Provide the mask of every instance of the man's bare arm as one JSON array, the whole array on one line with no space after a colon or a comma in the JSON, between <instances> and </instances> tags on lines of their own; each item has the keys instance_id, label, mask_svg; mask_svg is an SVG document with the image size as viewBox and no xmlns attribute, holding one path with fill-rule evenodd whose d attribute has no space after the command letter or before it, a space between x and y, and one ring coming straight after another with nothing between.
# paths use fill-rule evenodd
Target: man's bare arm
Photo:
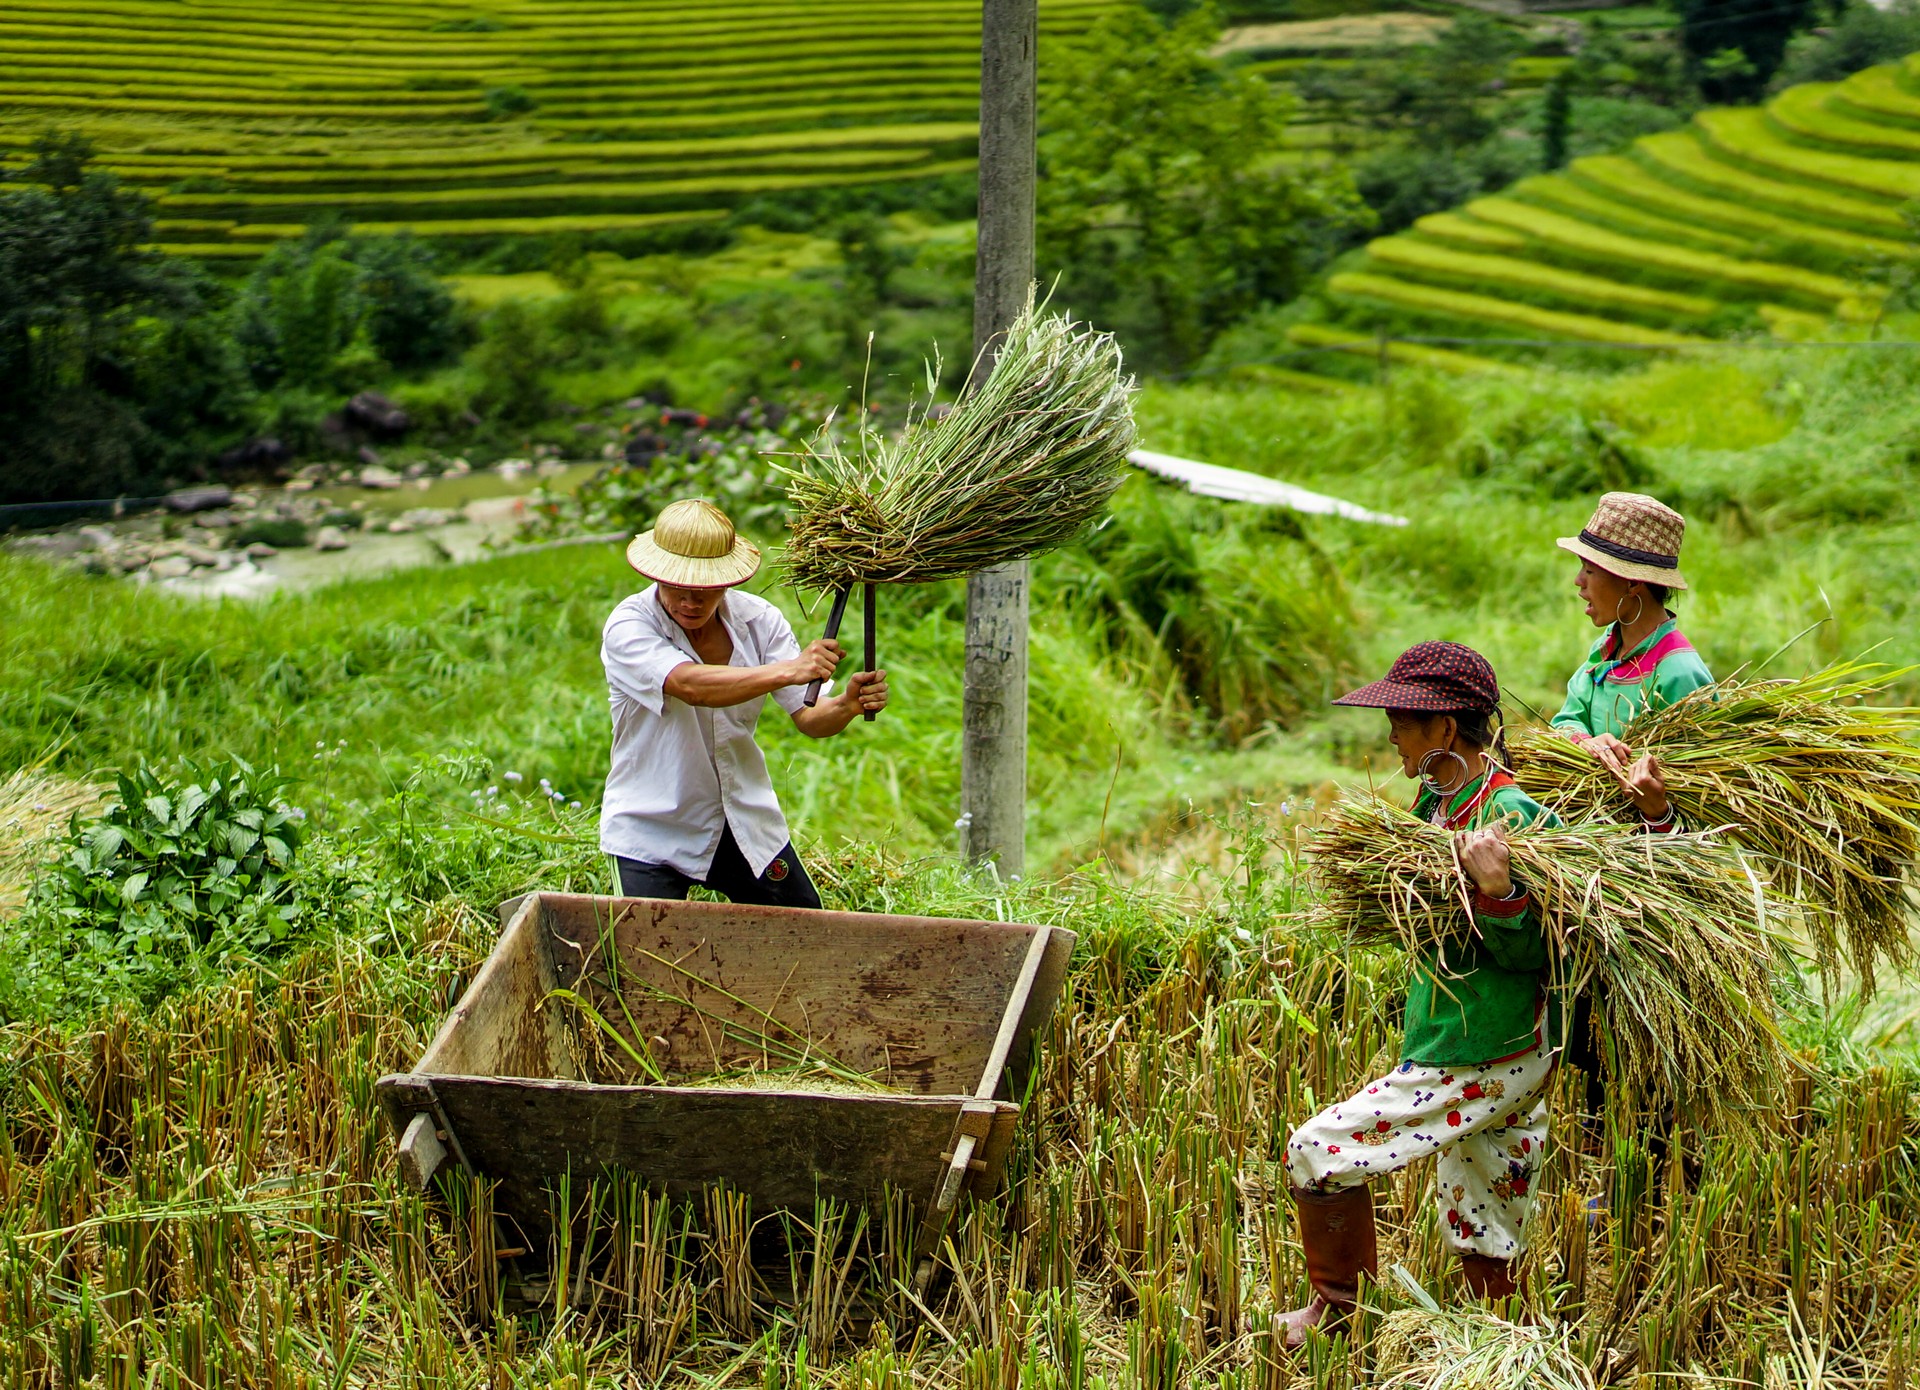
<instances>
[{"instance_id":1,"label":"man's bare arm","mask_svg":"<svg viewBox=\"0 0 1920 1390\"><path fill-rule=\"evenodd\" d=\"M843 655L837 642L814 641L795 658L756 667L738 667L707 664L690 660L672 669L662 686L666 694L696 707L719 708L735 706L781 688L829 678Z\"/></svg>"}]
</instances>

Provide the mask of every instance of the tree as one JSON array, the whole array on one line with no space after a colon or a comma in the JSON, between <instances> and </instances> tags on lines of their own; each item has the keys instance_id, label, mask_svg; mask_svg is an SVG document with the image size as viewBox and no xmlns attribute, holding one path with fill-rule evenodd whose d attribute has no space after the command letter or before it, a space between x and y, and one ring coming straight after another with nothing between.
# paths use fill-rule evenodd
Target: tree
<instances>
[{"instance_id":1,"label":"tree","mask_svg":"<svg viewBox=\"0 0 1920 1390\"><path fill-rule=\"evenodd\" d=\"M1674 0L1680 23L1681 42L1705 98L1715 102L1745 102L1757 100L1784 59L1789 39L1817 19L1816 0Z\"/></svg>"},{"instance_id":2,"label":"tree","mask_svg":"<svg viewBox=\"0 0 1920 1390\"><path fill-rule=\"evenodd\" d=\"M337 392L357 390L387 368L412 369L437 365L450 359L461 345L455 299L436 275L433 250L411 236L355 237L337 225L321 225L269 252L249 278L236 306L235 331L258 386L287 386Z\"/></svg>"},{"instance_id":3,"label":"tree","mask_svg":"<svg viewBox=\"0 0 1920 1390\"><path fill-rule=\"evenodd\" d=\"M1542 103L1541 124L1541 168L1547 172L1555 171L1567 162L1571 119L1571 81L1565 71L1556 75L1548 85Z\"/></svg>"},{"instance_id":4,"label":"tree","mask_svg":"<svg viewBox=\"0 0 1920 1390\"><path fill-rule=\"evenodd\" d=\"M1368 218L1344 172L1295 172L1282 160L1283 138L1290 103L1257 78L1228 71L1206 52L1217 32L1210 12L1201 9L1165 27L1146 9L1131 4L1111 13L1050 68L1041 112L1038 227L1042 278L1060 277L1055 301L1121 333L1136 357L1176 369L1197 358L1220 331L1262 303L1293 296L1338 234Z\"/></svg>"},{"instance_id":5,"label":"tree","mask_svg":"<svg viewBox=\"0 0 1920 1390\"><path fill-rule=\"evenodd\" d=\"M1837 81L1867 67L1895 61L1920 48L1920 4L1913 0L1893 0L1884 7L1856 0L1841 7L1837 21L1829 28L1797 35L1790 41L1782 67L1774 74L1771 85L1774 90L1807 81Z\"/></svg>"},{"instance_id":6,"label":"tree","mask_svg":"<svg viewBox=\"0 0 1920 1390\"><path fill-rule=\"evenodd\" d=\"M180 439L156 433L146 415L205 385L154 372L146 355L177 326L205 310L215 291L199 271L146 250L153 225L150 201L90 166L92 146L80 136L50 132L36 141L28 166L0 177L0 410L7 464L0 476L0 500L100 497L153 486L179 459Z\"/></svg>"},{"instance_id":7,"label":"tree","mask_svg":"<svg viewBox=\"0 0 1920 1390\"><path fill-rule=\"evenodd\" d=\"M1522 48L1515 31L1485 15L1468 11L1454 19L1429 42L1382 49L1342 64L1317 65L1300 74L1299 88L1302 98L1338 113L1339 123L1378 136L1392 136L1429 150L1455 150L1478 144L1496 132L1506 100L1505 79L1509 64Z\"/></svg>"},{"instance_id":8,"label":"tree","mask_svg":"<svg viewBox=\"0 0 1920 1390\"><path fill-rule=\"evenodd\" d=\"M1502 186L1538 167L1541 156L1536 142L1518 129L1516 104L1506 85L1507 68L1522 46L1514 29L1483 14L1463 11L1429 41L1385 48L1345 63L1316 65L1299 75L1298 88L1359 151L1350 166L1356 188L1377 217L1379 232L1398 231L1425 215Z\"/></svg>"}]
</instances>

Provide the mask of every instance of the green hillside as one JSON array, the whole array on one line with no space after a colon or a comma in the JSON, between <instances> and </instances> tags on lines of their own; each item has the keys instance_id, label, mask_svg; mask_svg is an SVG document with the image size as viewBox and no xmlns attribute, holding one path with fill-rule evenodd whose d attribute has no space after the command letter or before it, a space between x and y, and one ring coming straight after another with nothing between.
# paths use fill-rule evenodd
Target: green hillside
<instances>
[{"instance_id":1,"label":"green hillside","mask_svg":"<svg viewBox=\"0 0 1920 1390\"><path fill-rule=\"evenodd\" d=\"M1920 259L1902 207L1920 195L1920 53L1898 64L1869 69L1838 83L1805 84L1785 91L1763 108L1707 110L1684 129L1640 138L1625 154L1579 158L1562 172L1525 179L1502 192L1420 220L1410 232L1371 242L1363 258L1330 277L1326 292L1337 322L1355 330L1379 326L1509 337L1680 344L1752 329L1795 340L1872 322L1881 310L1885 267ZM1325 346L1330 327L1300 325L1290 333L1301 346Z\"/></svg>"},{"instance_id":2,"label":"green hillside","mask_svg":"<svg viewBox=\"0 0 1920 1390\"><path fill-rule=\"evenodd\" d=\"M939 175L971 168L977 130L978 0L676 0L633 6L593 0L492 0L483 7L437 0L354 0L317 6L273 0L110 0L79 7L53 0L13 0L0 10L0 145L18 149L50 122L77 127L96 140L106 166L159 199L161 241L208 257L250 257L317 217L337 212L367 231L410 228L435 237L617 230L714 215L745 196ZM1044 0L1042 26L1052 31L1084 27L1107 0Z\"/></svg>"}]
</instances>

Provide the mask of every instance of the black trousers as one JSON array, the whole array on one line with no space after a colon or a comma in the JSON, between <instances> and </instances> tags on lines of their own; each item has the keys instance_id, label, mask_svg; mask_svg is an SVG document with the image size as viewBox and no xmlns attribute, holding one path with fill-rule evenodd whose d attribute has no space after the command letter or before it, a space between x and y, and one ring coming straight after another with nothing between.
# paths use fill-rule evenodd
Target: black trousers
<instances>
[{"instance_id":1,"label":"black trousers","mask_svg":"<svg viewBox=\"0 0 1920 1390\"><path fill-rule=\"evenodd\" d=\"M777 855L764 874L755 877L736 842L730 826L726 826L704 880L697 879L669 866L615 856L622 896L684 900L695 883L720 893L735 903L818 909L823 903L790 842Z\"/></svg>"}]
</instances>

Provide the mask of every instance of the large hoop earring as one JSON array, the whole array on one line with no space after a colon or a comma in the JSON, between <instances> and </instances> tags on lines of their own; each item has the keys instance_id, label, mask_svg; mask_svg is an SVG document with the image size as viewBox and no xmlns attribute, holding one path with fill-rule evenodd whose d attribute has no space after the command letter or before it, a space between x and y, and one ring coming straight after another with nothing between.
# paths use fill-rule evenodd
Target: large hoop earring
<instances>
[{"instance_id":1,"label":"large hoop earring","mask_svg":"<svg viewBox=\"0 0 1920 1390\"><path fill-rule=\"evenodd\" d=\"M1424 755L1416 770L1417 775L1428 790L1441 797L1449 795L1449 789L1441 786L1428 769L1436 758L1451 758L1460 765L1460 786L1464 786L1470 775L1470 768L1465 758L1454 750L1435 748Z\"/></svg>"},{"instance_id":2,"label":"large hoop earring","mask_svg":"<svg viewBox=\"0 0 1920 1390\"><path fill-rule=\"evenodd\" d=\"M1646 599L1644 591L1631 591L1631 596L1636 597L1637 605L1635 617L1631 620L1627 620L1622 617L1620 611L1624 605L1624 596L1616 605L1616 623L1623 629L1637 624L1644 615L1644 610Z\"/></svg>"}]
</instances>

